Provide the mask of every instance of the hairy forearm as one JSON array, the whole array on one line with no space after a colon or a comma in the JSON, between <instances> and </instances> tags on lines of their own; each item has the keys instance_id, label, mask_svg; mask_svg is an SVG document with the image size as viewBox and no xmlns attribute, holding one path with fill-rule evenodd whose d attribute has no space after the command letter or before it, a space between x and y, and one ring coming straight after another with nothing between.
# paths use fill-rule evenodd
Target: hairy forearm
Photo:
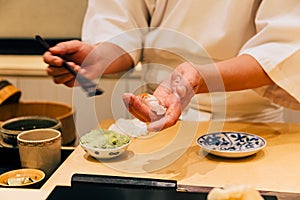
<instances>
[{"instance_id":1,"label":"hairy forearm","mask_svg":"<svg viewBox=\"0 0 300 200\"><path fill-rule=\"evenodd\" d=\"M223 91L234 91L247 89L251 89L273 83L269 77L264 71L258 62L254 58L249 55L242 55L237 57L227 60L215 63L210 66L195 66L200 75L199 80L198 86L195 91L197 93L218 92Z\"/></svg>"}]
</instances>

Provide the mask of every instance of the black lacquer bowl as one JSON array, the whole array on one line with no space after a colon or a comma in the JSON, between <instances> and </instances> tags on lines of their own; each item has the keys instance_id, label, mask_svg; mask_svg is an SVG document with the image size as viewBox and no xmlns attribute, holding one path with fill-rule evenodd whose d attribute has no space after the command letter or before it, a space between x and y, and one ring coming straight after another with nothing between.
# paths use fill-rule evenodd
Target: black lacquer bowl
<instances>
[{"instance_id":1,"label":"black lacquer bowl","mask_svg":"<svg viewBox=\"0 0 300 200\"><path fill-rule=\"evenodd\" d=\"M2 146L13 147L17 147L17 135L23 131L34 129L43 128L50 128L55 129L61 131L61 123L58 119L42 116L26 116L22 117L18 117L7 120L3 122L0 126L0 131L2 139Z\"/></svg>"}]
</instances>

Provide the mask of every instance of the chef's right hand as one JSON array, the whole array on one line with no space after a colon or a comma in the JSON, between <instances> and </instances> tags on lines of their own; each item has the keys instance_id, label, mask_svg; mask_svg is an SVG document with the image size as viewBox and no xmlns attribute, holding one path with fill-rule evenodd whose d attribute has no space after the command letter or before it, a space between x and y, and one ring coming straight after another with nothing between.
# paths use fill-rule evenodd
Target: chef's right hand
<instances>
[{"instance_id":1,"label":"chef's right hand","mask_svg":"<svg viewBox=\"0 0 300 200\"><path fill-rule=\"evenodd\" d=\"M93 50L94 46L87 44L77 40L68 41L59 43L55 46L51 47L48 51L44 53L43 58L44 62L48 64L47 70L47 74L53 77L54 82L58 84L63 84L69 87L73 87L75 85L75 77L69 71L62 67L63 57L73 69L77 72L81 69L80 65L82 64L84 60L89 54Z\"/></svg>"}]
</instances>

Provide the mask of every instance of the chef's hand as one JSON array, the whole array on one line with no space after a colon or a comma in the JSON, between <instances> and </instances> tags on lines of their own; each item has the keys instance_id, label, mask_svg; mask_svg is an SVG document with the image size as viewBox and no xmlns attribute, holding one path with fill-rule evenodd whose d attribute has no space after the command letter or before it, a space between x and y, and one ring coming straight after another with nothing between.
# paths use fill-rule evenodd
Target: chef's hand
<instances>
[{"instance_id":1,"label":"chef's hand","mask_svg":"<svg viewBox=\"0 0 300 200\"><path fill-rule=\"evenodd\" d=\"M45 63L49 64L47 70L47 74L53 77L54 82L58 84L63 84L69 87L73 87L75 84L75 77L69 71L62 67L63 62L62 58L69 62L68 63L76 72L80 72L84 74L85 71L80 67L84 60L94 48L93 46L82 42L77 40L73 40L69 41L63 42L57 44L56 46L52 47L48 51L44 53L43 58Z\"/></svg>"},{"instance_id":2,"label":"chef's hand","mask_svg":"<svg viewBox=\"0 0 300 200\"><path fill-rule=\"evenodd\" d=\"M121 48L113 43L105 42L99 43L95 45L91 45L77 40L71 40L73 41L62 42L51 48L44 55L44 61L49 65L47 69L48 75L53 76L54 82L58 84L62 83L69 87L73 87L74 85L78 85L75 78L69 71L62 67L63 59L62 61L61 57L65 59L72 68L87 78L92 80L99 77L104 74L109 74L126 71L132 68L133 64L133 61L130 55Z\"/></svg>"},{"instance_id":3,"label":"chef's hand","mask_svg":"<svg viewBox=\"0 0 300 200\"><path fill-rule=\"evenodd\" d=\"M127 93L123 95L123 99L130 113L139 119L145 122L150 122L148 126L148 131L158 131L175 125L179 118L183 109L187 106L191 99L194 95L200 85L200 81L201 79L200 75L191 63L183 63L178 66L164 82L160 84L153 94L158 100L166 109L165 115L157 115L148 105L144 103L140 97L133 94Z\"/></svg>"}]
</instances>

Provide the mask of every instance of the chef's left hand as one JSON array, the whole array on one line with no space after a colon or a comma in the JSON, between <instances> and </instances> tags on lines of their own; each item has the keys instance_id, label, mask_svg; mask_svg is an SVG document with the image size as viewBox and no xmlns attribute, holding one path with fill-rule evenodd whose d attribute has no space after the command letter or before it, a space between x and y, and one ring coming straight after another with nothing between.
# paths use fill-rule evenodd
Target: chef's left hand
<instances>
[{"instance_id":1,"label":"chef's left hand","mask_svg":"<svg viewBox=\"0 0 300 200\"><path fill-rule=\"evenodd\" d=\"M144 103L140 97L130 93L123 94L123 99L130 113L139 119L145 122L150 122L148 126L148 131L159 131L166 128L170 127L176 124L181 114L183 109L187 106L193 96L198 89L200 82L201 78L198 72L191 63L183 63L176 68L167 79L160 84L153 94L158 100L166 109L165 115L158 115L153 111L152 111L148 105Z\"/></svg>"}]
</instances>

